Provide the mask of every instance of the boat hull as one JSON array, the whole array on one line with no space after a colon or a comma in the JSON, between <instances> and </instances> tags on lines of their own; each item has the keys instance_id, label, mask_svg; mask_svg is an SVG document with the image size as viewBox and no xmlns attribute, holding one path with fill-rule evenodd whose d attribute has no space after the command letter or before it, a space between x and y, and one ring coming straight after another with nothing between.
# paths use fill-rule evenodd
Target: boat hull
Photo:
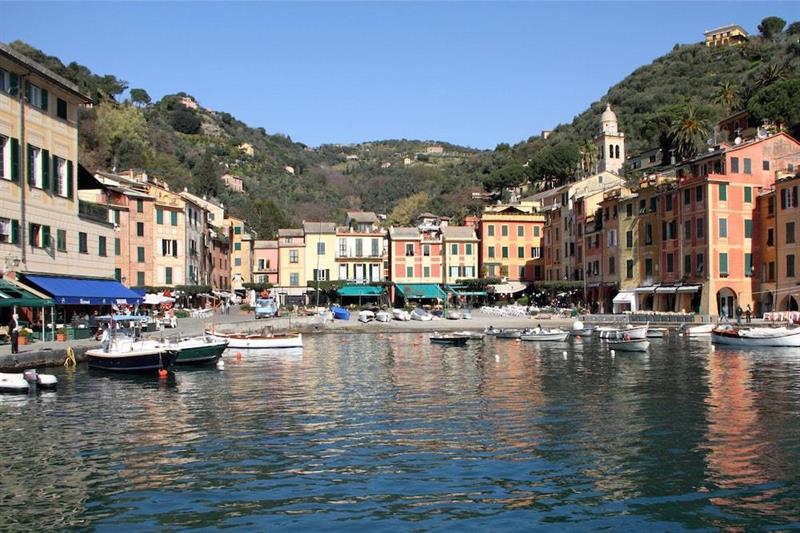
<instances>
[{"instance_id":1,"label":"boat hull","mask_svg":"<svg viewBox=\"0 0 800 533\"><path fill-rule=\"evenodd\" d=\"M105 352L101 350L90 350L86 352L89 367L92 368L116 372L153 372L163 369L169 370L174 364L179 354L179 350L166 349L162 350L152 350L128 352Z\"/></svg>"},{"instance_id":2,"label":"boat hull","mask_svg":"<svg viewBox=\"0 0 800 533\"><path fill-rule=\"evenodd\" d=\"M302 334L276 335L269 337L265 337L258 335L226 335L215 333L207 332L207 335L217 339L228 341L228 348L233 349L270 349L293 348L303 348Z\"/></svg>"},{"instance_id":3,"label":"boat hull","mask_svg":"<svg viewBox=\"0 0 800 533\"><path fill-rule=\"evenodd\" d=\"M25 380L22 373L0 373L0 393L26 393L30 390L30 385L27 380Z\"/></svg>"},{"instance_id":4,"label":"boat hull","mask_svg":"<svg viewBox=\"0 0 800 533\"><path fill-rule=\"evenodd\" d=\"M609 348L616 351L631 352L646 352L650 344L648 340L631 340L629 341L610 341L608 344Z\"/></svg>"},{"instance_id":5,"label":"boat hull","mask_svg":"<svg viewBox=\"0 0 800 533\"><path fill-rule=\"evenodd\" d=\"M462 346L466 345L468 338L466 337L451 336L449 337L431 337L430 339L431 343L435 344L457 346Z\"/></svg>"},{"instance_id":6,"label":"boat hull","mask_svg":"<svg viewBox=\"0 0 800 533\"><path fill-rule=\"evenodd\" d=\"M771 337L755 337L739 336L737 330L725 331L715 331L711 332L711 340L713 344L720 345L742 347L748 348L753 347L800 347L800 330L794 331L784 334Z\"/></svg>"},{"instance_id":7,"label":"boat hull","mask_svg":"<svg viewBox=\"0 0 800 533\"><path fill-rule=\"evenodd\" d=\"M219 360L225 350L228 346L228 342L216 342L203 345L198 345L185 347L181 347L179 354L176 360L176 364L207 364L214 363Z\"/></svg>"},{"instance_id":8,"label":"boat hull","mask_svg":"<svg viewBox=\"0 0 800 533\"><path fill-rule=\"evenodd\" d=\"M517 331L501 331L494 336L499 339L520 339L522 335L520 331L516 330Z\"/></svg>"},{"instance_id":9,"label":"boat hull","mask_svg":"<svg viewBox=\"0 0 800 533\"><path fill-rule=\"evenodd\" d=\"M642 326L638 327L617 329L619 328L599 328L595 331L599 331L600 338L611 339L627 336L629 339L636 340L646 339L647 336L648 326Z\"/></svg>"},{"instance_id":10,"label":"boat hull","mask_svg":"<svg viewBox=\"0 0 800 533\"><path fill-rule=\"evenodd\" d=\"M521 338L524 341L565 341L569 336L569 332L560 332L558 333L550 333L532 334L522 335Z\"/></svg>"}]
</instances>

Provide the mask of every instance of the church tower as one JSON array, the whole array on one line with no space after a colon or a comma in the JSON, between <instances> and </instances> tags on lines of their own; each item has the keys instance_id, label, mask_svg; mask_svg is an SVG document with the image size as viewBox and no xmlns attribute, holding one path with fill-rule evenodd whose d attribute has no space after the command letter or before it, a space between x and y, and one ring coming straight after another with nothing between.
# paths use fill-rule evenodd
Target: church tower
<instances>
[{"instance_id":1,"label":"church tower","mask_svg":"<svg viewBox=\"0 0 800 533\"><path fill-rule=\"evenodd\" d=\"M625 160L624 133L618 131L617 117L611 109L610 104L607 104L606 110L602 113L601 120L601 130L599 135L595 139L596 146L598 151L598 172L606 171L621 175Z\"/></svg>"}]
</instances>

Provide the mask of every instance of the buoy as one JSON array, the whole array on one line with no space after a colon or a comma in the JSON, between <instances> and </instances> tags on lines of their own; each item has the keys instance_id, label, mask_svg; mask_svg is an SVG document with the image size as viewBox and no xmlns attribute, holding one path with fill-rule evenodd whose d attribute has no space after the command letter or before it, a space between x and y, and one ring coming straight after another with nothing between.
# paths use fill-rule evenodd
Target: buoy
<instances>
[{"instance_id":1,"label":"buoy","mask_svg":"<svg viewBox=\"0 0 800 533\"><path fill-rule=\"evenodd\" d=\"M240 351L238 352L236 352L236 361L239 362L241 361L242 357L242 355Z\"/></svg>"},{"instance_id":2,"label":"buoy","mask_svg":"<svg viewBox=\"0 0 800 533\"><path fill-rule=\"evenodd\" d=\"M219 359L216 364L216 368L219 370L224 370L225 366L225 364L223 360L221 359Z\"/></svg>"},{"instance_id":3,"label":"buoy","mask_svg":"<svg viewBox=\"0 0 800 533\"><path fill-rule=\"evenodd\" d=\"M499 362L500 358L498 354L495 354L495 358L496 362Z\"/></svg>"},{"instance_id":4,"label":"buoy","mask_svg":"<svg viewBox=\"0 0 800 533\"><path fill-rule=\"evenodd\" d=\"M610 352L610 354L612 358L615 357L615 350L612 349Z\"/></svg>"},{"instance_id":5,"label":"buoy","mask_svg":"<svg viewBox=\"0 0 800 533\"><path fill-rule=\"evenodd\" d=\"M168 376L168 372L167 370L162 368L163 369L160 369L158 374L160 379L166 379Z\"/></svg>"}]
</instances>

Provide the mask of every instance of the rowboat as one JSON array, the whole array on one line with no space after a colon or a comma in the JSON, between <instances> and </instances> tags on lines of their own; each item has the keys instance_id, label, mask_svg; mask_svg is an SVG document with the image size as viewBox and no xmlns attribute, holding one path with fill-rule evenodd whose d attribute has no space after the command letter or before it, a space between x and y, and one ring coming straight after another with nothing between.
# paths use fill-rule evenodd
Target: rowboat
<instances>
[{"instance_id":1,"label":"rowboat","mask_svg":"<svg viewBox=\"0 0 800 533\"><path fill-rule=\"evenodd\" d=\"M520 339L523 331L516 329L501 329L495 336L499 339Z\"/></svg>"},{"instance_id":2,"label":"rowboat","mask_svg":"<svg viewBox=\"0 0 800 533\"><path fill-rule=\"evenodd\" d=\"M350 320L350 312L346 309L339 306L333 306L331 309L334 319L341 320Z\"/></svg>"},{"instance_id":3,"label":"rowboat","mask_svg":"<svg viewBox=\"0 0 800 533\"><path fill-rule=\"evenodd\" d=\"M650 342L645 339L634 339L630 340L609 340L607 344L609 348L616 351L637 352L644 352L649 348Z\"/></svg>"},{"instance_id":4,"label":"rowboat","mask_svg":"<svg viewBox=\"0 0 800 533\"><path fill-rule=\"evenodd\" d=\"M446 317L448 319L453 320L457 320L461 319L461 314L457 311L448 311Z\"/></svg>"},{"instance_id":5,"label":"rowboat","mask_svg":"<svg viewBox=\"0 0 800 533\"><path fill-rule=\"evenodd\" d=\"M570 333L559 329L552 329L548 330L534 330L528 333L522 334L520 338L524 341L564 341L569 337Z\"/></svg>"},{"instance_id":6,"label":"rowboat","mask_svg":"<svg viewBox=\"0 0 800 533\"><path fill-rule=\"evenodd\" d=\"M740 328L729 326L723 326L714 329L711 334L711 340L713 344L746 347L800 347L800 328L788 328L784 327L776 328Z\"/></svg>"},{"instance_id":7,"label":"rowboat","mask_svg":"<svg viewBox=\"0 0 800 533\"><path fill-rule=\"evenodd\" d=\"M266 349L289 348L295 348L303 346L301 333L272 334L264 331L260 334L236 333L225 333L210 331L206 331L206 335L218 339L228 341L228 348L235 349Z\"/></svg>"},{"instance_id":8,"label":"rowboat","mask_svg":"<svg viewBox=\"0 0 800 533\"><path fill-rule=\"evenodd\" d=\"M625 328L601 327L595 329L599 334L600 338L611 339L622 337L626 337L630 339L645 339L647 335L648 325L642 326L635 326L629 325Z\"/></svg>"},{"instance_id":9,"label":"rowboat","mask_svg":"<svg viewBox=\"0 0 800 533\"><path fill-rule=\"evenodd\" d=\"M433 319L433 316L427 311L421 308L417 307L410 313L410 317L412 320L425 321L429 321Z\"/></svg>"},{"instance_id":10,"label":"rowboat","mask_svg":"<svg viewBox=\"0 0 800 533\"><path fill-rule=\"evenodd\" d=\"M368 323L375 319L375 314L371 311L367 310L363 310L358 312L358 321L364 323Z\"/></svg>"},{"instance_id":11,"label":"rowboat","mask_svg":"<svg viewBox=\"0 0 800 533\"><path fill-rule=\"evenodd\" d=\"M702 325L687 327L685 323L681 328L685 336L701 336L710 335L717 325L710 323L708 324L702 324Z\"/></svg>"},{"instance_id":12,"label":"rowboat","mask_svg":"<svg viewBox=\"0 0 800 533\"><path fill-rule=\"evenodd\" d=\"M408 321L412 319L409 312L403 309L392 309L392 315L395 320L402 321Z\"/></svg>"},{"instance_id":13,"label":"rowboat","mask_svg":"<svg viewBox=\"0 0 800 533\"><path fill-rule=\"evenodd\" d=\"M376 321L385 323L390 321L391 319L391 314L385 311L380 311L376 313L375 314L375 319Z\"/></svg>"},{"instance_id":14,"label":"rowboat","mask_svg":"<svg viewBox=\"0 0 800 533\"><path fill-rule=\"evenodd\" d=\"M456 331L452 333L452 335L466 338L472 340L482 340L485 335L484 333L465 330L463 331Z\"/></svg>"},{"instance_id":15,"label":"rowboat","mask_svg":"<svg viewBox=\"0 0 800 533\"><path fill-rule=\"evenodd\" d=\"M450 334L441 334L433 333L430 338L431 343L435 344L439 344L457 346L461 346L466 345L468 338L466 337L458 336Z\"/></svg>"}]
</instances>

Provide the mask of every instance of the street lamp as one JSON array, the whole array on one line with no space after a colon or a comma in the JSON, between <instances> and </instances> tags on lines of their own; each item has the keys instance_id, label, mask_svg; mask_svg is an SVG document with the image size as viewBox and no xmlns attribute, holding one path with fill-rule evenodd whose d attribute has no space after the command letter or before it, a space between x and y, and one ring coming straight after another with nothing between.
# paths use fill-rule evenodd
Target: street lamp
<instances>
[{"instance_id":1,"label":"street lamp","mask_svg":"<svg viewBox=\"0 0 800 533\"><path fill-rule=\"evenodd\" d=\"M21 262L20 258L9 253L5 256L4 261L4 265L3 274L5 274L12 270L16 270L19 266Z\"/></svg>"}]
</instances>

